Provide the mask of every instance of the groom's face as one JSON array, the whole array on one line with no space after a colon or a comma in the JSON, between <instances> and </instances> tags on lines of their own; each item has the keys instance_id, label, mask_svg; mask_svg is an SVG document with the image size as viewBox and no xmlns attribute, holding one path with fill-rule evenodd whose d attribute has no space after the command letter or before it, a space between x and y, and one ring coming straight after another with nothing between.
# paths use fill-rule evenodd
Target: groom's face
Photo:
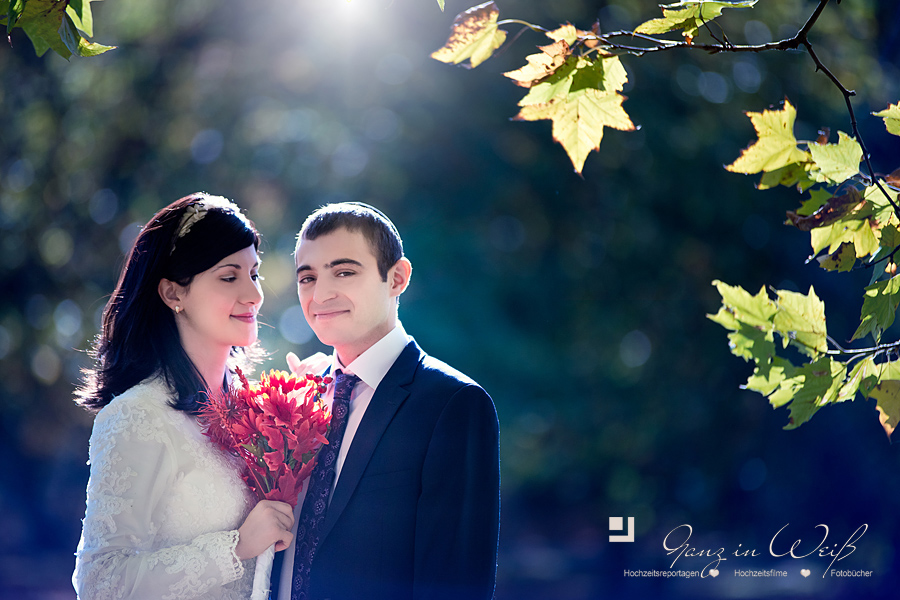
<instances>
[{"instance_id":1,"label":"groom's face","mask_svg":"<svg viewBox=\"0 0 900 600\"><path fill-rule=\"evenodd\" d=\"M391 276L384 282L380 276L375 255L362 233L341 228L313 240L301 239L296 252L298 295L306 320L322 343L335 347L342 362L346 365L389 332L396 323L396 296L390 284Z\"/></svg>"}]
</instances>

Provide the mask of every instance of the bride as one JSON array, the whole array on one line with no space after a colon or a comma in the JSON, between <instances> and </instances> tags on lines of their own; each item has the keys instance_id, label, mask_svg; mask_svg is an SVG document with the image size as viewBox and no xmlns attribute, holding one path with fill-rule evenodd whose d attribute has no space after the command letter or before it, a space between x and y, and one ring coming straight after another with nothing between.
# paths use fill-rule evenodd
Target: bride
<instances>
[{"instance_id":1,"label":"bride","mask_svg":"<svg viewBox=\"0 0 900 600\"><path fill-rule=\"evenodd\" d=\"M130 251L117 286L105 308L101 332L94 349L95 364L78 393L78 404L97 413L90 441L90 478L87 489L87 508L72 581L80 598L94 600L132 598L161 599L249 599L255 558L273 543L278 551L290 544L294 512L286 503L264 500L257 503L241 478L241 465L215 447L203 434L195 416L206 395L227 385L234 364L246 359L257 338L257 313L264 299L259 283L258 232L234 204L223 198L197 192L163 208L145 226Z\"/></svg>"}]
</instances>

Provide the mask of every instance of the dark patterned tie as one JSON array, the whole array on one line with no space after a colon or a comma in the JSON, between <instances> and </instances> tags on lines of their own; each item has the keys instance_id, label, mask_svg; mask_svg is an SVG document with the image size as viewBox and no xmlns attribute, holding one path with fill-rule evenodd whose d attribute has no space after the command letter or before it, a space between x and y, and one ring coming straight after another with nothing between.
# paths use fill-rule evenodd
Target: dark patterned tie
<instances>
[{"instance_id":1,"label":"dark patterned tie","mask_svg":"<svg viewBox=\"0 0 900 600\"><path fill-rule=\"evenodd\" d=\"M352 389L360 379L354 375L346 375L340 371L336 371L335 386L330 430L327 436L328 444L323 445L317 456L317 462L310 477L307 491L300 514L297 532L291 596L291 600L307 600L309 593L309 577L311 564L319 541L319 530L327 511L331 490L335 477L337 460L346 426Z\"/></svg>"}]
</instances>

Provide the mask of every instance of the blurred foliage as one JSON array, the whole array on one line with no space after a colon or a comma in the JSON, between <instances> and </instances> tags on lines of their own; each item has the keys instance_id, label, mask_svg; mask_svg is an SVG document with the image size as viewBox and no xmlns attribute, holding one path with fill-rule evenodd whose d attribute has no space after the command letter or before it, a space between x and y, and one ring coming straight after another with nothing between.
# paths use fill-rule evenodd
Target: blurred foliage
<instances>
[{"instance_id":1,"label":"blurred foliage","mask_svg":"<svg viewBox=\"0 0 900 600\"><path fill-rule=\"evenodd\" d=\"M297 307L291 256L296 231L309 211L325 202L350 199L373 203L395 219L415 271L400 318L425 349L480 381L496 400L501 423L503 502L498 598L592 598L625 594L694 598L701 593L683 581L623 580L622 568L661 568L663 553L655 540L685 521L710 538L764 548L772 534L789 520L793 529L825 522L847 536L863 521L871 526L851 563L886 574L899 567L900 524L893 507L898 456L882 439L873 404L835 407L796 432L781 432L784 415L737 386L748 377L747 366L728 355L721 329L703 317L719 305L714 278L755 290L765 283L799 291L814 284L838 330L854 331L861 302L850 289L867 284L867 273L826 274L801 260L809 253L806 233L781 228L784 210L795 207L796 193L781 188L758 192L748 178L724 171L754 134L742 111L759 111L788 97L798 108L797 139L814 139L820 126L848 129L844 102L804 53L721 57L674 51L631 63L624 92L637 132L609 131L579 178L543 123L508 123L521 91L497 74L518 69L544 36L528 32L476 71L462 72L428 58L467 3L448 0L445 14L423 0L268 0L264 4L197 0L118 0L93 4L95 28L116 50L89 59L36 56L21 28L11 31L11 45L0 49L0 274L0 399L5 467L0 473L0 598L73 598L68 581L83 514L89 417L70 400L101 312L135 232L160 206L197 189L224 195L238 202L264 233L264 344L279 368L286 352L319 350ZM858 114L881 110L898 97L898 7L861 0L829 7L820 20L815 47L847 87L858 90ZM648 1L510 0L501 9L531 22L566 22L588 29L598 17L604 30L633 28L660 11ZM725 11L719 21L751 42L789 35L804 21L812 4L801 0L761 0L752 11ZM808 589L822 597L885 596L886 578L865 583L837 581ZM897 151L880 118L860 124L874 159ZM639 544L607 544L607 518L635 515ZM747 581L743 597L766 596L765 581Z\"/></svg>"}]
</instances>

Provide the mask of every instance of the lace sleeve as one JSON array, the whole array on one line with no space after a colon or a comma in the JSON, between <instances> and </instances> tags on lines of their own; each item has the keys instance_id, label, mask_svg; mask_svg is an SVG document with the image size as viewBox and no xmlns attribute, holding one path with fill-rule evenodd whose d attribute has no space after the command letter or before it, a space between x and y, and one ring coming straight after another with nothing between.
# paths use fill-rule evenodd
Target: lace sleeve
<instances>
[{"instance_id":1,"label":"lace sleeve","mask_svg":"<svg viewBox=\"0 0 900 600\"><path fill-rule=\"evenodd\" d=\"M90 478L87 490L87 507L73 581L80 598L95 600L131 598L176 599L195 598L243 576L243 566L234 553L238 536L237 531L221 531L203 534L184 544L158 548L154 542L160 523L160 504L178 475L172 436L157 408L115 401L97 415L90 441Z\"/></svg>"}]
</instances>

